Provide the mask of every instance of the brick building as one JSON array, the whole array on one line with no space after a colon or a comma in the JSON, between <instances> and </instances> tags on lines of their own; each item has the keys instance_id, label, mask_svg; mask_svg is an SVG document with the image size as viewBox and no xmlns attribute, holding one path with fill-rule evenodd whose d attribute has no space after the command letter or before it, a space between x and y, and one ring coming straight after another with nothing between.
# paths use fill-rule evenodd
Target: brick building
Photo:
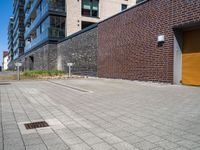
<instances>
[{"instance_id":1,"label":"brick building","mask_svg":"<svg viewBox=\"0 0 200 150\"><path fill-rule=\"evenodd\" d=\"M98 24L98 51L97 68L99 77L128 79L132 80L155 81L171 83L175 83L177 84L181 82L185 84L200 85L200 16L200 1L194 0L147 0L124 12L110 18ZM158 43L158 37L162 39Z\"/></svg>"}]
</instances>

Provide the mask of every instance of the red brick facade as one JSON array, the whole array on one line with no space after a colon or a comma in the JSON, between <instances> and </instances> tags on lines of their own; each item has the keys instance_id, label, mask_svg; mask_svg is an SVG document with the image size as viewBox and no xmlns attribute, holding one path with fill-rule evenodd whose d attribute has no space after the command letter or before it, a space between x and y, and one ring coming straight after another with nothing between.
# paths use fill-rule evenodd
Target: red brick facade
<instances>
[{"instance_id":1,"label":"red brick facade","mask_svg":"<svg viewBox=\"0 0 200 150\"><path fill-rule=\"evenodd\" d=\"M174 36L173 27L179 27L182 25L191 24L191 22L196 23L200 21L200 1L194 0L149 0L141 4L122 13L102 22L98 26L98 61L97 59L98 73L98 77L115 78L148 81L155 81L173 83L173 46ZM158 35L165 35L165 41L162 45L158 45L157 40Z\"/></svg>"}]
</instances>

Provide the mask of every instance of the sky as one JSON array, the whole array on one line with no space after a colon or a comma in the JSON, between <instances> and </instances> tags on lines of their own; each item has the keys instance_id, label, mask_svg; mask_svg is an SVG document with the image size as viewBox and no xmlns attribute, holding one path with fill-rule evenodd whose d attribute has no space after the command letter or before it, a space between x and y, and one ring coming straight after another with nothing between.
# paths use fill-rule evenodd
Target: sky
<instances>
[{"instance_id":1,"label":"sky","mask_svg":"<svg viewBox=\"0 0 200 150\"><path fill-rule=\"evenodd\" d=\"M7 32L9 20L9 17L12 16L12 0L1 0L0 7L0 67L2 64L2 57L3 57L2 55L3 51L8 49L7 40Z\"/></svg>"}]
</instances>

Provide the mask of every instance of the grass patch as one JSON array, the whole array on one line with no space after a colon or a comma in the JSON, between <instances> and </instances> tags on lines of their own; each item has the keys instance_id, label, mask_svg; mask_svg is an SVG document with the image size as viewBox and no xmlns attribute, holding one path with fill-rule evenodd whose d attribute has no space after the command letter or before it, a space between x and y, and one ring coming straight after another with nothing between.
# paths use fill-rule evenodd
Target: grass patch
<instances>
[{"instance_id":1,"label":"grass patch","mask_svg":"<svg viewBox=\"0 0 200 150\"><path fill-rule=\"evenodd\" d=\"M64 71L58 70L33 70L31 71L26 71L22 74L24 75L22 76L35 78L42 77L46 77L50 76L51 77L56 76L60 76L64 75Z\"/></svg>"}]
</instances>

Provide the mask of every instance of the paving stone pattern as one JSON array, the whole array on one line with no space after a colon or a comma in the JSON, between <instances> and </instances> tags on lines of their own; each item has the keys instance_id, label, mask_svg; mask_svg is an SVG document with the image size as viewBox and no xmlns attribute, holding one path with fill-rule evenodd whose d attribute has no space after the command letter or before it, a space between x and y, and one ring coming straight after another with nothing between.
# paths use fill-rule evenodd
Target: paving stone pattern
<instances>
[{"instance_id":1,"label":"paving stone pattern","mask_svg":"<svg viewBox=\"0 0 200 150\"><path fill-rule=\"evenodd\" d=\"M149 83L132 81L97 79L74 79L72 80L33 81L11 82L11 85L0 85L0 150L170 150L200 150L200 87L191 87L172 85ZM24 124L26 123L35 122L37 121L45 121L50 125L49 127L26 130Z\"/></svg>"}]
</instances>

